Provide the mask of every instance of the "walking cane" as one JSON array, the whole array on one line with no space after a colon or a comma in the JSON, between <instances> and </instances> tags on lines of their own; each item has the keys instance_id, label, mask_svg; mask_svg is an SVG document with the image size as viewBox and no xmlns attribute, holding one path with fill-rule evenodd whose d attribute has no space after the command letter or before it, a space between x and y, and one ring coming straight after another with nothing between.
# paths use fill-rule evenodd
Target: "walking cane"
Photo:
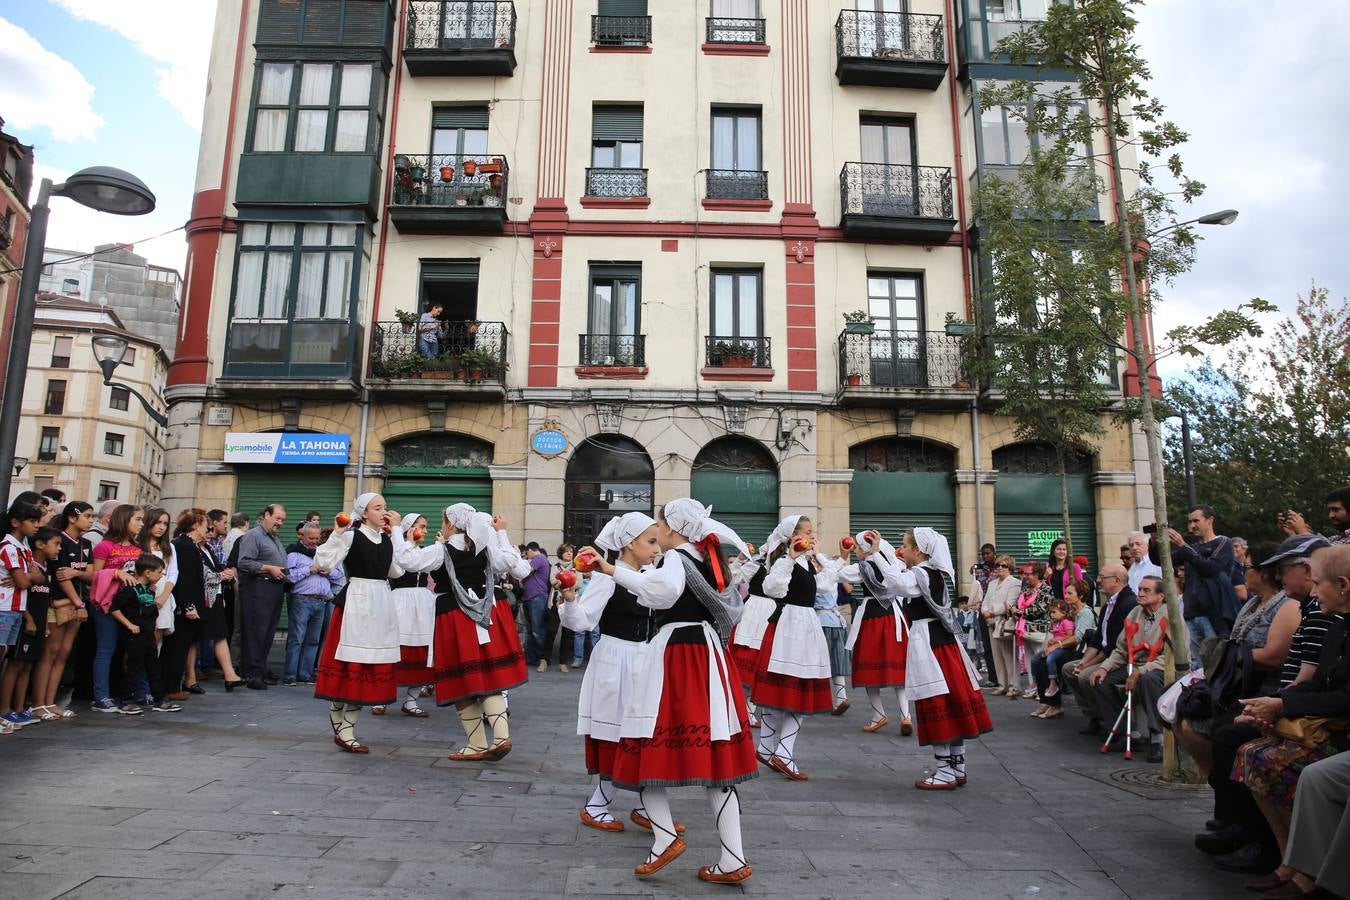
<instances>
[{"instance_id":1,"label":"walking cane","mask_svg":"<svg viewBox=\"0 0 1350 900\"><path fill-rule=\"evenodd\" d=\"M1127 657L1127 682L1132 675L1134 655L1139 650L1148 649L1147 662L1152 662L1163 648L1166 634L1166 618L1162 616L1159 620L1161 635L1158 641L1152 645L1142 642L1135 645L1134 640L1140 630L1137 622L1126 620L1125 630ZM1124 718L1126 742L1123 759L1132 760L1132 699L1133 689L1126 689L1124 705L1117 717L1099 752L1108 753L1110 744L1118 734L1121 722Z\"/></svg>"}]
</instances>

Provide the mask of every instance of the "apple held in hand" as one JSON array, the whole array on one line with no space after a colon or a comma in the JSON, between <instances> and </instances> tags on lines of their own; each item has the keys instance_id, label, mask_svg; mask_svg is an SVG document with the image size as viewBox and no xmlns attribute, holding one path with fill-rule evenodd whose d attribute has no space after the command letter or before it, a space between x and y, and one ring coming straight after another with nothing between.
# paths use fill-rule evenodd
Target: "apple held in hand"
<instances>
[{"instance_id":1,"label":"apple held in hand","mask_svg":"<svg viewBox=\"0 0 1350 900\"><path fill-rule=\"evenodd\" d=\"M412 532L411 538L414 543L421 543L425 536L425 529L421 527L415 527Z\"/></svg>"},{"instance_id":2,"label":"apple held in hand","mask_svg":"<svg viewBox=\"0 0 1350 900\"><path fill-rule=\"evenodd\" d=\"M338 513L335 518L336 524L340 527L345 528L350 526L352 521L352 517L344 513Z\"/></svg>"},{"instance_id":3,"label":"apple held in hand","mask_svg":"<svg viewBox=\"0 0 1350 900\"><path fill-rule=\"evenodd\" d=\"M812 546L812 542L809 538L801 537L797 537L793 542L792 546L794 551L801 553L808 552Z\"/></svg>"},{"instance_id":4,"label":"apple held in hand","mask_svg":"<svg viewBox=\"0 0 1350 900\"><path fill-rule=\"evenodd\" d=\"M747 542L746 547L750 556L754 556L757 552L757 549L755 545Z\"/></svg>"},{"instance_id":5,"label":"apple held in hand","mask_svg":"<svg viewBox=\"0 0 1350 900\"><path fill-rule=\"evenodd\" d=\"M840 547L845 550L851 550L856 546L856 542L854 538L850 536L846 536L840 540Z\"/></svg>"},{"instance_id":6,"label":"apple held in hand","mask_svg":"<svg viewBox=\"0 0 1350 900\"><path fill-rule=\"evenodd\" d=\"M582 552L574 559L573 566L576 570L585 573L593 572L598 566L599 560L594 554L587 552Z\"/></svg>"},{"instance_id":7,"label":"apple held in hand","mask_svg":"<svg viewBox=\"0 0 1350 900\"><path fill-rule=\"evenodd\" d=\"M558 577L558 583L564 589L571 589L575 587L577 583L577 572L565 569L559 572Z\"/></svg>"}]
</instances>

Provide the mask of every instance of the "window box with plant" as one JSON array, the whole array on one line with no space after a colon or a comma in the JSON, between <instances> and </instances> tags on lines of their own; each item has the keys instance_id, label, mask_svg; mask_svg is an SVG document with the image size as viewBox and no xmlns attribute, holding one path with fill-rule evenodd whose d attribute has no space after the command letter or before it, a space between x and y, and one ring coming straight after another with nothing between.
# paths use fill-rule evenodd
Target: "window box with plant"
<instances>
[{"instance_id":1,"label":"window box with plant","mask_svg":"<svg viewBox=\"0 0 1350 900\"><path fill-rule=\"evenodd\" d=\"M403 310L398 310L394 313L402 328L403 333L412 333L419 318L417 313L413 311Z\"/></svg>"},{"instance_id":2,"label":"window box with plant","mask_svg":"<svg viewBox=\"0 0 1350 900\"><path fill-rule=\"evenodd\" d=\"M728 368L746 368L753 367L755 360L755 356L753 348L737 342L719 341L713 345L710 364L716 366Z\"/></svg>"},{"instance_id":3,"label":"window box with plant","mask_svg":"<svg viewBox=\"0 0 1350 900\"><path fill-rule=\"evenodd\" d=\"M873 334L875 326L870 316L865 310L856 310L842 314L845 321L845 332L852 334Z\"/></svg>"}]
</instances>

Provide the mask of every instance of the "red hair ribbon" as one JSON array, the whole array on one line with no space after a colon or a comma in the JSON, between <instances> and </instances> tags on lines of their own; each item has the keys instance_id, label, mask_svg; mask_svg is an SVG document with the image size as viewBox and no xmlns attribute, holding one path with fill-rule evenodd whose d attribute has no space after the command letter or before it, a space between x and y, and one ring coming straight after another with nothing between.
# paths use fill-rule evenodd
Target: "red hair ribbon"
<instances>
[{"instance_id":1,"label":"red hair ribbon","mask_svg":"<svg viewBox=\"0 0 1350 900\"><path fill-rule=\"evenodd\" d=\"M715 588L719 593L726 589L729 579L724 567L720 552L720 540L716 534L711 534L694 544L703 554L714 576Z\"/></svg>"}]
</instances>

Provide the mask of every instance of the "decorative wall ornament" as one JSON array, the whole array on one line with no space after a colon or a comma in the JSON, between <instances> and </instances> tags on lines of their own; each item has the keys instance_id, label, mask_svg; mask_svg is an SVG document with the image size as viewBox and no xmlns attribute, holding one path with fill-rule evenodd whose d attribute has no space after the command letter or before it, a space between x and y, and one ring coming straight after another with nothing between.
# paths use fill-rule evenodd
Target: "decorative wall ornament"
<instances>
[{"instance_id":1,"label":"decorative wall ornament","mask_svg":"<svg viewBox=\"0 0 1350 900\"><path fill-rule=\"evenodd\" d=\"M745 433L748 419L748 406L727 404L723 406L723 414L727 433L741 435Z\"/></svg>"},{"instance_id":2,"label":"decorative wall ornament","mask_svg":"<svg viewBox=\"0 0 1350 900\"><path fill-rule=\"evenodd\" d=\"M559 249L559 245L555 240L549 239L543 239L538 242L538 246L543 255L546 259L551 258L554 252Z\"/></svg>"},{"instance_id":3,"label":"decorative wall ornament","mask_svg":"<svg viewBox=\"0 0 1350 900\"><path fill-rule=\"evenodd\" d=\"M616 433L620 430L623 420L623 404L598 402L595 404L600 432Z\"/></svg>"}]
</instances>

